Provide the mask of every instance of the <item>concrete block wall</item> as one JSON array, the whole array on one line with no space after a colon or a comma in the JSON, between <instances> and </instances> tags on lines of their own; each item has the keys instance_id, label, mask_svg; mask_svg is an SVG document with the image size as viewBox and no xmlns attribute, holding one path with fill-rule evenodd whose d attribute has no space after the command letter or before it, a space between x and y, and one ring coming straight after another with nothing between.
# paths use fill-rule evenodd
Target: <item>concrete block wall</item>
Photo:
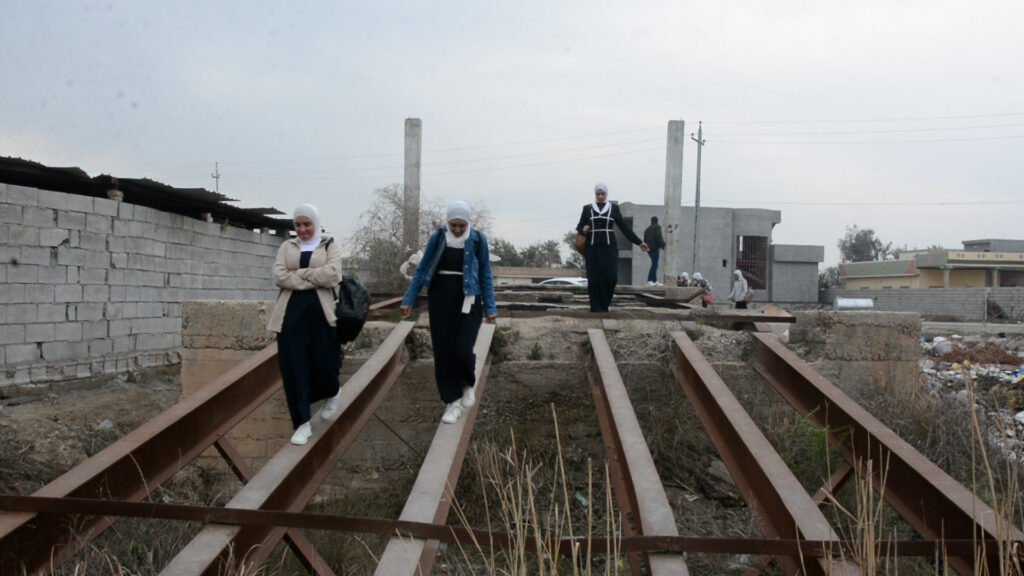
<instances>
[{"instance_id":1,"label":"concrete block wall","mask_svg":"<svg viewBox=\"0 0 1024 576\"><path fill-rule=\"evenodd\" d=\"M822 303L832 303L836 297L851 298L869 298L874 301L874 310L900 312L915 312L926 318L948 318L963 321L984 321L988 316L990 320L995 310L990 304L998 305L1009 319L1024 320L1024 288L1014 287L994 287L992 288L953 288L895 289L829 290L822 293Z\"/></svg>"},{"instance_id":2,"label":"concrete block wall","mask_svg":"<svg viewBox=\"0 0 1024 576\"><path fill-rule=\"evenodd\" d=\"M189 300L269 300L277 295L269 274L281 237L203 221L122 202L0 183L0 364L0 397L43 391L56 382L109 375L144 367L174 364L180 361L182 301Z\"/></svg>"}]
</instances>

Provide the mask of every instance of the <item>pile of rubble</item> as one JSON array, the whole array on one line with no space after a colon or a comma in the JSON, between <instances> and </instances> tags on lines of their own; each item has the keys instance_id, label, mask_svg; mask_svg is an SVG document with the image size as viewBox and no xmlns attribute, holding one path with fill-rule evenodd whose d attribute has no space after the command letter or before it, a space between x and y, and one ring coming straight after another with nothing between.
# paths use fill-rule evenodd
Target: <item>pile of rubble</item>
<instances>
[{"instance_id":1,"label":"pile of rubble","mask_svg":"<svg viewBox=\"0 0 1024 576\"><path fill-rule=\"evenodd\" d=\"M944 395L951 395L964 404L970 403L972 398L976 410L999 424L996 443L1005 447L1010 454L1024 455L1024 389L1024 340L1003 338L965 337L954 334L948 338L937 336L930 341L921 338L922 355L919 364L923 384L931 391Z\"/></svg>"}]
</instances>

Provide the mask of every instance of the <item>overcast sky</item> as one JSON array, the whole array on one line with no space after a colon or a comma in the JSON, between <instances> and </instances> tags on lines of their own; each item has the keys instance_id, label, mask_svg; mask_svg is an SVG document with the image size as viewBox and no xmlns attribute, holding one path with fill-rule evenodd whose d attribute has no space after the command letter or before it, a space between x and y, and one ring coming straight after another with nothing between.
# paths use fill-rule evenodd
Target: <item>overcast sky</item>
<instances>
[{"instance_id":1,"label":"overcast sky","mask_svg":"<svg viewBox=\"0 0 1024 576\"><path fill-rule=\"evenodd\" d=\"M315 203L330 231L346 237L372 200L374 189L402 181L404 119L423 120L423 196L445 202L457 199L484 203L493 214L492 234L520 245L560 237L574 225L597 180L607 182L613 200L652 204L663 203L667 122L684 119L688 134L703 120L702 206L777 208L783 216L772 237L776 243L825 245L827 265L839 260L835 244L848 224L869 228L894 245L959 247L962 239L1023 237L1020 214L1024 190L1024 1L923 1L603 2L599 1L431 2L73 2L0 0L0 154L122 177L148 177L173 186L215 188L214 163L219 162L219 190L245 207L274 206L288 213L300 202ZM698 147L688 137L684 151L684 205L693 205Z\"/></svg>"}]
</instances>

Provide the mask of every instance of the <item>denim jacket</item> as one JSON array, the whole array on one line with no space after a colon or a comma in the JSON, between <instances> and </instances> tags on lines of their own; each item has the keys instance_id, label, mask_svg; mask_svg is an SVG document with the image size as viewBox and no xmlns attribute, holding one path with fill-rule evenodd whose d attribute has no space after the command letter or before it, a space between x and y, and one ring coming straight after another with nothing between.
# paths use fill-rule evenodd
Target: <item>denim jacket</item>
<instances>
[{"instance_id":1,"label":"denim jacket","mask_svg":"<svg viewBox=\"0 0 1024 576\"><path fill-rule=\"evenodd\" d=\"M487 242L485 236L473 228L464 246L463 275L463 290L466 295L481 295L486 316L498 314L494 299L493 282ZM423 256L417 268L410 284L403 297L402 305L413 306L422 287L428 287L439 265L444 247L444 238L447 231L446 226L431 234L425 248ZM480 243L478 263L477 259L476 242Z\"/></svg>"}]
</instances>

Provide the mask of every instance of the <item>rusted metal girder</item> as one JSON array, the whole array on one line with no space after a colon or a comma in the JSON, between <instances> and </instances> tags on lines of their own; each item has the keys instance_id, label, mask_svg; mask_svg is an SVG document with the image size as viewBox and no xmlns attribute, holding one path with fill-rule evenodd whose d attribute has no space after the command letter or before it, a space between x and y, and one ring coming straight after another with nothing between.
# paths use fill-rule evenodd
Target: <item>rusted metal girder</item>
<instances>
[{"instance_id":1,"label":"rusted metal girder","mask_svg":"<svg viewBox=\"0 0 1024 576\"><path fill-rule=\"evenodd\" d=\"M292 528L287 530L284 537L287 543L306 570L319 576L335 576L334 572L326 562L317 552L310 541L299 530ZM216 441L214 445L218 452L222 456L236 476L243 484L248 483L252 476L252 472L245 460L230 441L223 437Z\"/></svg>"},{"instance_id":2,"label":"rusted metal girder","mask_svg":"<svg viewBox=\"0 0 1024 576\"><path fill-rule=\"evenodd\" d=\"M1024 534L1008 520L1004 519L970 491L924 456L779 342L773 335L753 333L755 368L800 412L825 430L831 443L839 448L862 477L868 472L867 461L872 460L873 477L871 484L898 513L925 538L938 539L976 540L987 549L986 557L990 574L1001 574L997 556L989 553L1001 542L1018 547L1024 543ZM973 554L951 555L948 560L960 575L980 573L981 567L975 565Z\"/></svg>"},{"instance_id":3,"label":"rusted metal girder","mask_svg":"<svg viewBox=\"0 0 1024 576\"><path fill-rule=\"evenodd\" d=\"M341 388L341 404L344 408L335 419L327 423L314 419L314 437L304 446L286 445L244 486L226 506L230 508L300 511L306 504L372 415L402 371L401 353L404 341L414 324L410 322L400 322L373 354ZM166 575L217 574L228 561L236 568L246 565L259 565L264 562L284 533L284 528L207 526L160 572Z\"/></svg>"},{"instance_id":4,"label":"rusted metal girder","mask_svg":"<svg viewBox=\"0 0 1024 576\"><path fill-rule=\"evenodd\" d=\"M429 448L399 519L403 521L414 521L444 524L451 506L451 502L480 404L482 400L490 364L489 351L494 332L494 324L484 324L480 327L474 351L476 357L475 384L476 404L469 409L464 418L459 419L454 425L440 424ZM430 574L439 544L438 540L425 540L412 538L394 537L389 542L379 561L375 574L381 576L395 576L421 574Z\"/></svg>"},{"instance_id":5,"label":"rusted metal girder","mask_svg":"<svg viewBox=\"0 0 1024 576\"><path fill-rule=\"evenodd\" d=\"M675 331L672 335L677 347L677 378L716 447L725 465L748 505L756 511L761 527L769 538L776 538L838 542L838 537L814 502L726 385L685 333ZM802 573L813 575L854 575L860 572L856 564L839 559L805 558L800 555L779 555L789 574Z\"/></svg>"},{"instance_id":6,"label":"rusted metal girder","mask_svg":"<svg viewBox=\"0 0 1024 576\"><path fill-rule=\"evenodd\" d=\"M588 332L596 369L593 373L598 385L592 386L602 434L610 462L617 470L612 479L620 509L632 514L632 524L637 534L648 536L677 536L678 532L672 510L628 395L603 330L591 328ZM678 554L651 553L643 556L651 575L688 575L685 560ZM640 573L635 556L630 560L633 573ZM624 532L630 519L626 518L622 522Z\"/></svg>"},{"instance_id":7,"label":"rusted metal girder","mask_svg":"<svg viewBox=\"0 0 1024 576\"><path fill-rule=\"evenodd\" d=\"M183 467L281 388L275 343L258 352L210 383L35 492L35 496L95 498L138 501ZM75 519L68 515L57 514L42 516L26 513L0 514L0 574L46 573L89 542L116 520L112 517L96 516Z\"/></svg>"}]
</instances>

